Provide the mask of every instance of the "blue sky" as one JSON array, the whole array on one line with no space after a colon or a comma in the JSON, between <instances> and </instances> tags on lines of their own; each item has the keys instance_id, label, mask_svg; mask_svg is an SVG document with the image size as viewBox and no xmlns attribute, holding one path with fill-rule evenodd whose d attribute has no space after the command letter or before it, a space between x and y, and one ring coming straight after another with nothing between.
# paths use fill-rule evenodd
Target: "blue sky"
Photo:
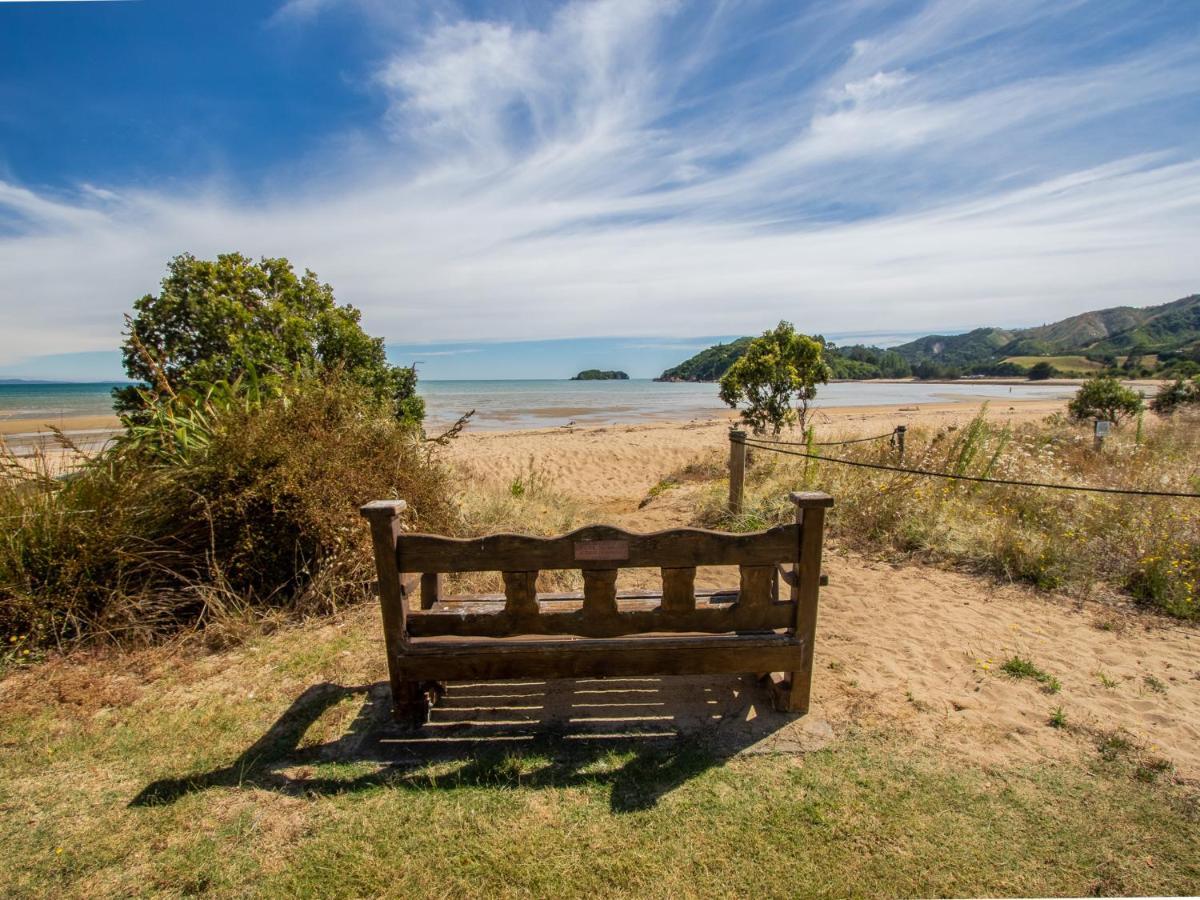
<instances>
[{"instance_id":1,"label":"blue sky","mask_svg":"<svg viewBox=\"0 0 1200 900\"><path fill-rule=\"evenodd\" d=\"M123 312L159 281L169 257L179 252L281 255L318 272L402 358L423 358L427 377L559 376L592 364L650 375L710 336L758 332L784 317L811 333L899 336L988 325L1027 325L1106 305L1160 303L1200 289L1200 15L1194 2L945 1L695 2L450 3L391 0L135 0L111 2L0 2L0 374L112 377Z\"/></svg>"}]
</instances>

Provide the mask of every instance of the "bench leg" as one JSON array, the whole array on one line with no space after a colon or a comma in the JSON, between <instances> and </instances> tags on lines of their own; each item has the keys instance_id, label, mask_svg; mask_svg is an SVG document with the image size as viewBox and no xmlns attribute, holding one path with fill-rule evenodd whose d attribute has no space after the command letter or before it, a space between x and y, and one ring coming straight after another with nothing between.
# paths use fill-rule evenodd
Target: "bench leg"
<instances>
[{"instance_id":1,"label":"bench leg","mask_svg":"<svg viewBox=\"0 0 1200 900\"><path fill-rule=\"evenodd\" d=\"M787 696L787 711L804 715L809 711L812 680L812 671L813 663L812 642L810 637L804 648L799 668L787 674L788 685Z\"/></svg>"},{"instance_id":2,"label":"bench leg","mask_svg":"<svg viewBox=\"0 0 1200 900\"><path fill-rule=\"evenodd\" d=\"M790 687L787 692L787 711L801 715L807 714L809 710L811 686L811 672L791 672L789 676Z\"/></svg>"},{"instance_id":3,"label":"bench leg","mask_svg":"<svg viewBox=\"0 0 1200 900\"><path fill-rule=\"evenodd\" d=\"M445 695L446 689L444 683L436 681L403 681L393 682L393 719L398 724L420 727L428 722L431 709Z\"/></svg>"},{"instance_id":4,"label":"bench leg","mask_svg":"<svg viewBox=\"0 0 1200 900\"><path fill-rule=\"evenodd\" d=\"M394 720L398 725L419 727L425 724L428 718L428 704L420 682L394 679L391 684L392 694L392 711Z\"/></svg>"}]
</instances>

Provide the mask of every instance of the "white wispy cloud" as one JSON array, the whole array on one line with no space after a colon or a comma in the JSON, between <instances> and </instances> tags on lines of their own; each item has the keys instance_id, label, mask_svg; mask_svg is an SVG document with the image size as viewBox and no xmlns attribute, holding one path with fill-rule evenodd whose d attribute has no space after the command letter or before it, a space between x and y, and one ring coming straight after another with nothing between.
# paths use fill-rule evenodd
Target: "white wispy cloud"
<instances>
[{"instance_id":1,"label":"white wispy cloud","mask_svg":"<svg viewBox=\"0 0 1200 900\"><path fill-rule=\"evenodd\" d=\"M1192 146L1157 143L1153 132L1128 133L1147 109L1200 95L1200 60L1171 35L1085 59L1066 36L1060 51L1029 36L1049 20L1070 20L1075 4L937 2L906 16L876 17L870 4L846 4L763 26L769 38L745 30L753 3L726 3L707 10L646 0L578 0L535 22L494 16L475 19L441 10L366 77L388 107L368 164L331 159L286 192L233 196L207 184L173 193L94 183L67 197L0 181L0 363L34 353L111 347L131 300L153 289L167 259L176 252L284 255L334 284L339 297L363 308L367 327L392 341L529 339L587 335L735 334L758 331L785 316L809 331L909 331L972 324L1029 324L1105 304L1160 302L1197 289L1195 246L1200 233L1200 163ZM277 13L300 24L319 16L329 0L292 0ZM761 65L731 60L736 54L761 54Z\"/></svg>"}]
</instances>

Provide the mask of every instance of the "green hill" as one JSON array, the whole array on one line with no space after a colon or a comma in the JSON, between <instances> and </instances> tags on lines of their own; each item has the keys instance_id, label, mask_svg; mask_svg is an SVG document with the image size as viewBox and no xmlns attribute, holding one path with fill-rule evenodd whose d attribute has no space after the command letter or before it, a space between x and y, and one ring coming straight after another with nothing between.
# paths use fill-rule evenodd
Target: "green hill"
<instances>
[{"instance_id":1,"label":"green hill","mask_svg":"<svg viewBox=\"0 0 1200 900\"><path fill-rule=\"evenodd\" d=\"M893 348L899 354L912 364L923 362L934 362L951 366L968 366L996 358L1000 350L1012 343L1014 332L993 328L980 328L960 335L930 335Z\"/></svg>"},{"instance_id":2,"label":"green hill","mask_svg":"<svg viewBox=\"0 0 1200 900\"><path fill-rule=\"evenodd\" d=\"M1147 307L1116 307L1079 314L1056 322L1023 329L980 328L958 335L929 335L887 350L859 346L842 348L826 344L826 357L837 379L903 377L915 372L919 377L941 377L961 374L1018 375L1040 358L1061 361L1068 356L1080 361L1069 371L1084 372L1125 364L1130 358L1142 368L1158 366L1155 374L1165 373L1181 366L1200 366L1200 293L1165 304ZM716 381L745 350L751 338L747 337L714 346L663 372L659 381Z\"/></svg>"},{"instance_id":3,"label":"green hill","mask_svg":"<svg viewBox=\"0 0 1200 900\"><path fill-rule=\"evenodd\" d=\"M1165 304L1141 308L1118 307L1084 313L1042 326L1011 330L983 328L958 336L929 336L893 348L912 363L931 362L949 366L967 367L1001 360L1007 357L1047 356L1077 354L1096 359L1126 353L1135 348L1142 353L1160 353L1192 349L1200 339L1200 295L1193 295Z\"/></svg>"},{"instance_id":4,"label":"green hill","mask_svg":"<svg viewBox=\"0 0 1200 900\"><path fill-rule=\"evenodd\" d=\"M664 371L657 381L676 382L680 381L693 382L717 381L745 351L752 338L744 337L728 344L719 344L702 351L680 364Z\"/></svg>"}]
</instances>

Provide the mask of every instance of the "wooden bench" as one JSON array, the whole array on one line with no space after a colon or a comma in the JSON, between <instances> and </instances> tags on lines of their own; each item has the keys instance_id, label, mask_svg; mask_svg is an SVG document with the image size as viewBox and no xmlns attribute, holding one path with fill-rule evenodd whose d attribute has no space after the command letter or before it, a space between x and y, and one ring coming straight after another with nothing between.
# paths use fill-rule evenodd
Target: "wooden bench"
<instances>
[{"instance_id":1,"label":"wooden bench","mask_svg":"<svg viewBox=\"0 0 1200 900\"><path fill-rule=\"evenodd\" d=\"M686 528L641 535L606 526L591 526L554 538L502 534L466 539L405 532L401 525L404 501L375 501L360 508L372 529L395 719L422 724L446 680L744 673L773 674L770 683L777 708L804 714L809 707L825 511L834 501L824 493L793 493L797 522L745 535ZM504 581L504 594L442 597L442 574L499 570ZM537 594L535 584L539 570L581 569L585 588L581 594ZM618 592L615 587L619 568L654 567L662 571L662 592ZM739 566L739 590L698 591L693 588L697 566ZM780 598L780 580L787 584L786 598Z\"/></svg>"}]
</instances>

